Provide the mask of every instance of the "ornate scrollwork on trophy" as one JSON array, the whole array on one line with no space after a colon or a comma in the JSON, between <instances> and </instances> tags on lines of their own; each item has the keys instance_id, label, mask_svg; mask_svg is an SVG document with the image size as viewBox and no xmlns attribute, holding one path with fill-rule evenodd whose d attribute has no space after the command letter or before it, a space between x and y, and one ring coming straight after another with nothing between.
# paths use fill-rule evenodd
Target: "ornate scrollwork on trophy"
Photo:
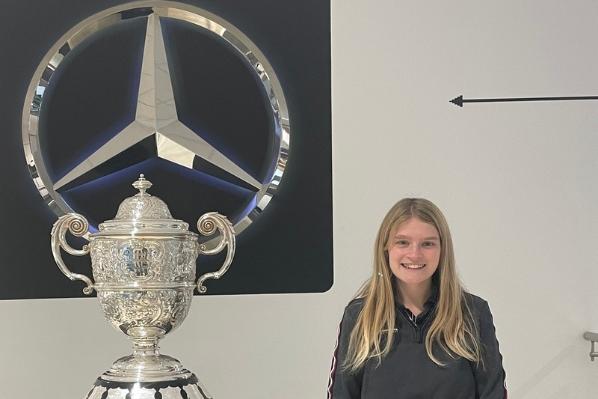
<instances>
[{"instance_id":1,"label":"ornate scrollwork on trophy","mask_svg":"<svg viewBox=\"0 0 598 399\"><path fill-rule=\"evenodd\" d=\"M220 240L216 246L211 249L207 249L204 243L199 246L199 253L206 255L212 255L221 252L227 245L229 248L224 263L218 271L204 274L197 280L197 288L199 293L204 293L208 290L203 284L206 279L219 279L228 269L232 262L232 258L235 250L235 237L232 223L225 217L215 212L209 212L200 217L197 223L198 230L202 235L207 236L214 234L217 229L221 235Z\"/></svg>"},{"instance_id":2,"label":"ornate scrollwork on trophy","mask_svg":"<svg viewBox=\"0 0 598 399\"><path fill-rule=\"evenodd\" d=\"M88 284L82 291L87 295L91 294L94 288L94 284L90 278L81 274L71 272L64 262L60 252L61 248L71 255L80 256L88 254L90 250L88 245L84 245L81 250L73 249L66 239L66 233L69 232L75 236L81 237L88 232L89 225L87 220L81 215L74 213L61 216L53 226L51 233L51 246L52 252L58 266L65 276L72 280L80 280Z\"/></svg>"}]
</instances>

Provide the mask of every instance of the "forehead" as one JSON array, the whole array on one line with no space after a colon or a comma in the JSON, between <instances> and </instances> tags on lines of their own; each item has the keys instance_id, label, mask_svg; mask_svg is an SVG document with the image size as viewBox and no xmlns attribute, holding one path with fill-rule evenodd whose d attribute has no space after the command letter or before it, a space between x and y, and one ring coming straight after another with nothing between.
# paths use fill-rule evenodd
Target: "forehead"
<instances>
[{"instance_id":1,"label":"forehead","mask_svg":"<svg viewBox=\"0 0 598 399\"><path fill-rule=\"evenodd\" d=\"M439 238L439 233L435 226L429 223L425 222L420 219L416 217L411 217L406 221L395 226L391 230L390 235L391 237L402 236L413 238Z\"/></svg>"}]
</instances>

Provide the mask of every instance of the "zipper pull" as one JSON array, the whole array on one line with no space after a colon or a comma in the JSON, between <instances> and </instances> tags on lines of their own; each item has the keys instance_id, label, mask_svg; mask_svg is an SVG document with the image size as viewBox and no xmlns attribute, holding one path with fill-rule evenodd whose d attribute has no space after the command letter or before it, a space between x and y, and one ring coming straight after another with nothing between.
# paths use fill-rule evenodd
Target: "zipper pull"
<instances>
[{"instance_id":1,"label":"zipper pull","mask_svg":"<svg viewBox=\"0 0 598 399\"><path fill-rule=\"evenodd\" d=\"M417 316L413 314L413 313L409 311L408 314L408 316L410 320L414 325L416 328L417 326Z\"/></svg>"}]
</instances>

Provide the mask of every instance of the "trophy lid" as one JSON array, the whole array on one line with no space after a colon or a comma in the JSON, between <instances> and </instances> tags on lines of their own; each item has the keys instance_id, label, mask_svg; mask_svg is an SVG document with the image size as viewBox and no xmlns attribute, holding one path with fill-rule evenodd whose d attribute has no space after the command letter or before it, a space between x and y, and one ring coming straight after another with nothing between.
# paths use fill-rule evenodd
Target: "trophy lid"
<instances>
[{"instance_id":1,"label":"trophy lid","mask_svg":"<svg viewBox=\"0 0 598 399\"><path fill-rule=\"evenodd\" d=\"M140 191L133 196L125 199L120 205L114 219L103 222L99 226L99 232L91 236L101 236L117 234L134 235L144 234L148 233L154 235L195 235L195 233L188 231L188 223L173 218L165 202L159 198L146 192L153 184L141 174L138 180L131 185Z\"/></svg>"}]
</instances>

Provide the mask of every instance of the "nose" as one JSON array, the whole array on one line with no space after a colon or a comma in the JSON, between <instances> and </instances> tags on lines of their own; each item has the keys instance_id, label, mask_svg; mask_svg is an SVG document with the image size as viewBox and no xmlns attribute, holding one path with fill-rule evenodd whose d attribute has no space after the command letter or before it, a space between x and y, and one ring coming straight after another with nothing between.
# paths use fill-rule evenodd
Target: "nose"
<instances>
[{"instance_id":1,"label":"nose","mask_svg":"<svg viewBox=\"0 0 598 399\"><path fill-rule=\"evenodd\" d=\"M408 254L409 254L409 256L415 258L413 259L417 259L421 258L422 253L422 249L418 243L414 243L414 244L410 246Z\"/></svg>"}]
</instances>

